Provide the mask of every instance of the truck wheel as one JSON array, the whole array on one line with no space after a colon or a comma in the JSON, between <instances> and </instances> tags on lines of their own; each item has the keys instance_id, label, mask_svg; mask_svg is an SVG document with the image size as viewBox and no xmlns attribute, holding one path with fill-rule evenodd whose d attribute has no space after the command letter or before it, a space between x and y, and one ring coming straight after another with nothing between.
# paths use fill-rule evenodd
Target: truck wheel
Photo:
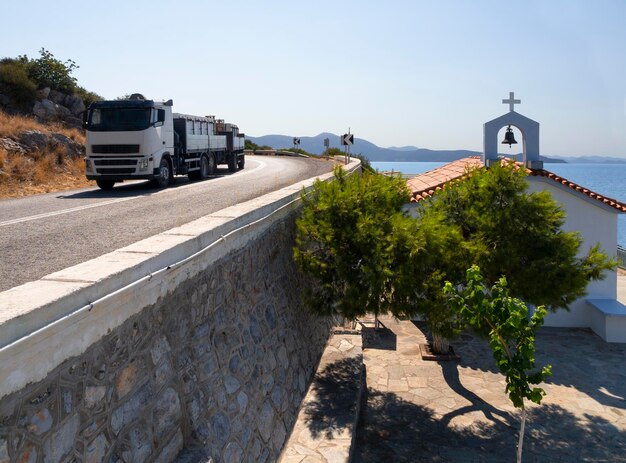
<instances>
[{"instance_id":1,"label":"truck wheel","mask_svg":"<svg viewBox=\"0 0 626 463\"><path fill-rule=\"evenodd\" d=\"M201 157L200 162L200 167L199 176L200 180L205 180L209 177L210 173L210 162L207 156L203 154Z\"/></svg>"},{"instance_id":2,"label":"truck wheel","mask_svg":"<svg viewBox=\"0 0 626 463\"><path fill-rule=\"evenodd\" d=\"M166 158L162 158L160 163L159 170L159 177L151 181L153 185L160 188L164 188L168 186L170 182L170 166L168 161Z\"/></svg>"},{"instance_id":3,"label":"truck wheel","mask_svg":"<svg viewBox=\"0 0 626 463\"><path fill-rule=\"evenodd\" d=\"M103 190L109 190L113 189L115 182L111 180L101 179L97 179L96 182L99 188Z\"/></svg>"},{"instance_id":4,"label":"truck wheel","mask_svg":"<svg viewBox=\"0 0 626 463\"><path fill-rule=\"evenodd\" d=\"M240 156L237 162L237 165L239 169L244 169L245 163L245 156L243 155L241 156Z\"/></svg>"},{"instance_id":5,"label":"truck wheel","mask_svg":"<svg viewBox=\"0 0 626 463\"><path fill-rule=\"evenodd\" d=\"M235 172L237 167L236 160L236 155L233 153L231 153L227 155L227 160L228 168L229 172Z\"/></svg>"},{"instance_id":6,"label":"truck wheel","mask_svg":"<svg viewBox=\"0 0 626 463\"><path fill-rule=\"evenodd\" d=\"M192 171L188 172L188 177L190 181L195 181L200 179L200 171L198 170L194 170L196 171Z\"/></svg>"},{"instance_id":7,"label":"truck wheel","mask_svg":"<svg viewBox=\"0 0 626 463\"><path fill-rule=\"evenodd\" d=\"M208 171L209 175L214 175L216 172L217 166L215 156L215 154L211 153L208 157Z\"/></svg>"}]
</instances>

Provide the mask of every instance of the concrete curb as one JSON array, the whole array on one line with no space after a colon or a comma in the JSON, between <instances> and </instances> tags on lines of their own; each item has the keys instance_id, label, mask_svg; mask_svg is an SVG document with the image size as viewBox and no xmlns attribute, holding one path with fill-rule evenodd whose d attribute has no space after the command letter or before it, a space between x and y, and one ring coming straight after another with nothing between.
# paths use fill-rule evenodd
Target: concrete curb
<instances>
[{"instance_id":1,"label":"concrete curb","mask_svg":"<svg viewBox=\"0 0 626 463\"><path fill-rule=\"evenodd\" d=\"M66 359L82 353L91 345L143 308L153 304L183 281L205 269L214 262L234 250L240 248L297 208L301 191L311 189L316 179L311 178L247 202L230 207L99 257L0 293L0 397L15 392L29 383L40 380ZM358 170L361 163L356 160L345 167L350 173ZM318 177L322 182L332 179L333 173Z\"/></svg>"}]
</instances>

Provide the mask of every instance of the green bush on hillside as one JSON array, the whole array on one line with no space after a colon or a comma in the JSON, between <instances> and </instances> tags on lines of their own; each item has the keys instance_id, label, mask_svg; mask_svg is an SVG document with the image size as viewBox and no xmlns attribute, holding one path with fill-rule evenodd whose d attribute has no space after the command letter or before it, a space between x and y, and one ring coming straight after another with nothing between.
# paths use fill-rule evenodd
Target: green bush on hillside
<instances>
[{"instance_id":1,"label":"green bush on hillside","mask_svg":"<svg viewBox=\"0 0 626 463\"><path fill-rule=\"evenodd\" d=\"M78 95L83 101L86 107L95 102L104 100L103 97L93 92L91 92L80 86L76 86L74 93Z\"/></svg>"},{"instance_id":2,"label":"green bush on hillside","mask_svg":"<svg viewBox=\"0 0 626 463\"><path fill-rule=\"evenodd\" d=\"M0 92L9 96L19 108L25 109L32 105L36 97L37 84L29 78L28 71L28 61L21 58L18 59L6 58L0 61Z\"/></svg>"},{"instance_id":3,"label":"green bush on hillside","mask_svg":"<svg viewBox=\"0 0 626 463\"><path fill-rule=\"evenodd\" d=\"M73 60L69 59L64 62L55 58L52 53L43 48L39 51L40 57L36 59L30 59L25 55L21 55L16 58L5 58L0 61L0 92L9 96L20 109L28 110L35 101L37 89L48 87L53 90L69 94L77 94L84 102L86 106L103 98L95 93L88 91L77 84L77 79L71 74L79 67Z\"/></svg>"},{"instance_id":4,"label":"green bush on hillside","mask_svg":"<svg viewBox=\"0 0 626 463\"><path fill-rule=\"evenodd\" d=\"M259 146L255 143L248 139L245 139L244 145L244 149L249 150L254 150L259 149Z\"/></svg>"},{"instance_id":5,"label":"green bush on hillside","mask_svg":"<svg viewBox=\"0 0 626 463\"><path fill-rule=\"evenodd\" d=\"M295 153L304 155L308 157L315 157L317 156L308 152L303 149L299 148L295 148L291 147L293 148L284 148L280 150L283 151L287 151Z\"/></svg>"},{"instance_id":6,"label":"green bush on hillside","mask_svg":"<svg viewBox=\"0 0 626 463\"><path fill-rule=\"evenodd\" d=\"M73 71L79 67L73 60L69 59L63 62L55 58L52 53L41 47L39 58L30 60L29 65L29 77L41 87L49 87L55 90L66 93L73 93L77 87L77 79L72 75ZM24 55L24 59L29 59Z\"/></svg>"}]
</instances>

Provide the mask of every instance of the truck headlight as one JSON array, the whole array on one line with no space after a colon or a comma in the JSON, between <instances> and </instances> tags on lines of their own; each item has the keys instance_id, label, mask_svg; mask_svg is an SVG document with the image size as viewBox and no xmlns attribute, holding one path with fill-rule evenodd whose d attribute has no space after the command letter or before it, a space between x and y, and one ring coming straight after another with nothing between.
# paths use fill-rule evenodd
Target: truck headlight
<instances>
[{"instance_id":1,"label":"truck headlight","mask_svg":"<svg viewBox=\"0 0 626 463\"><path fill-rule=\"evenodd\" d=\"M144 171L148 169L148 159L140 159L138 163L138 167L140 171Z\"/></svg>"}]
</instances>

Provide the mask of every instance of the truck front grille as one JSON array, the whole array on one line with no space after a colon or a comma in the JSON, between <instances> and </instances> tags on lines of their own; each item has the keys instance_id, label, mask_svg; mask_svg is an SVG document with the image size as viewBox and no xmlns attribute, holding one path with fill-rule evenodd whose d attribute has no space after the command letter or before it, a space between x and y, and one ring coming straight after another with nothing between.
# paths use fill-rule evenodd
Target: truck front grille
<instances>
[{"instance_id":1,"label":"truck front grille","mask_svg":"<svg viewBox=\"0 0 626 463\"><path fill-rule=\"evenodd\" d=\"M134 159L94 159L94 164L97 166L120 166L124 165L131 166L136 166L138 160Z\"/></svg>"},{"instance_id":2,"label":"truck front grille","mask_svg":"<svg viewBox=\"0 0 626 463\"><path fill-rule=\"evenodd\" d=\"M96 170L98 174L105 175L114 175L127 174L131 174L135 173L135 168L97 168Z\"/></svg>"},{"instance_id":3,"label":"truck front grille","mask_svg":"<svg viewBox=\"0 0 626 463\"><path fill-rule=\"evenodd\" d=\"M92 145L92 153L97 154L126 154L139 153L140 149L140 145L136 144L108 144L106 145Z\"/></svg>"}]
</instances>

